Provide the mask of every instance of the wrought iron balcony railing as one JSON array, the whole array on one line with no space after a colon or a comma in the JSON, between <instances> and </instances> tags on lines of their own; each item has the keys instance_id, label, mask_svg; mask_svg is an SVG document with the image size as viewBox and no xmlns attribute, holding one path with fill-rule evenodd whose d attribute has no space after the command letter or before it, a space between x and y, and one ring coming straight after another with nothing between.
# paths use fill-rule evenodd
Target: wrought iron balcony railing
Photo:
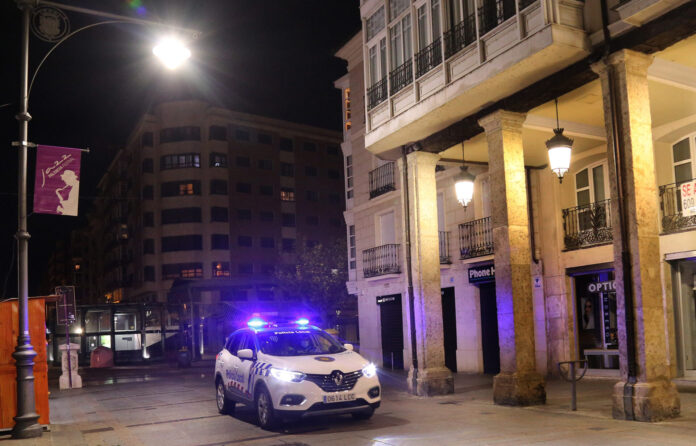
<instances>
[{"instance_id":1,"label":"wrought iron balcony railing","mask_svg":"<svg viewBox=\"0 0 696 446\"><path fill-rule=\"evenodd\" d=\"M445 49L445 57L448 58L455 54L476 40L476 34L475 15L471 14L453 28L444 33Z\"/></svg>"},{"instance_id":2,"label":"wrought iron balcony railing","mask_svg":"<svg viewBox=\"0 0 696 446\"><path fill-rule=\"evenodd\" d=\"M461 259L473 258L491 254L494 252L494 247L492 230L491 226L490 217L486 217L465 223L459 225L460 251L460 255Z\"/></svg>"},{"instance_id":3,"label":"wrought iron balcony railing","mask_svg":"<svg viewBox=\"0 0 696 446\"><path fill-rule=\"evenodd\" d=\"M400 244L388 244L368 249L363 251L363 274L365 278L374 277L389 274L396 274L400 273Z\"/></svg>"},{"instance_id":4,"label":"wrought iron balcony railing","mask_svg":"<svg viewBox=\"0 0 696 446\"><path fill-rule=\"evenodd\" d=\"M660 204L662 228L663 233L668 233L677 232L691 228L696 228L696 216L683 216L682 201L680 188L680 184L673 183L665 185L659 187Z\"/></svg>"},{"instance_id":5,"label":"wrought iron balcony railing","mask_svg":"<svg viewBox=\"0 0 696 446\"><path fill-rule=\"evenodd\" d=\"M519 0L519 9L520 11L533 4L537 2L539 0ZM627 1L631 1L629 0L624 0Z\"/></svg>"},{"instance_id":6,"label":"wrought iron balcony railing","mask_svg":"<svg viewBox=\"0 0 696 446\"><path fill-rule=\"evenodd\" d=\"M564 242L566 250L573 250L591 246L611 243L613 239L612 233L611 216L611 199L598 202L566 209L562 209L564 233Z\"/></svg>"},{"instance_id":7,"label":"wrought iron balcony railing","mask_svg":"<svg viewBox=\"0 0 696 446\"><path fill-rule=\"evenodd\" d=\"M374 198L387 192L395 190L394 163L390 162L369 172L369 188L370 199Z\"/></svg>"},{"instance_id":8,"label":"wrought iron balcony railing","mask_svg":"<svg viewBox=\"0 0 696 446\"><path fill-rule=\"evenodd\" d=\"M387 99L387 78L385 77L380 80L381 81L376 82L373 86L367 89L367 107L369 111Z\"/></svg>"},{"instance_id":9,"label":"wrought iron balcony railing","mask_svg":"<svg viewBox=\"0 0 696 446\"><path fill-rule=\"evenodd\" d=\"M396 93L405 87L412 83L413 79L412 62L411 58L401 65L390 72L389 76L390 86L390 94L392 95Z\"/></svg>"},{"instance_id":10,"label":"wrought iron balcony railing","mask_svg":"<svg viewBox=\"0 0 696 446\"><path fill-rule=\"evenodd\" d=\"M511 17L515 15L516 11L515 0L483 0L483 4L478 9L480 34L482 35L492 30Z\"/></svg>"},{"instance_id":11,"label":"wrought iron balcony railing","mask_svg":"<svg viewBox=\"0 0 696 446\"><path fill-rule=\"evenodd\" d=\"M440 264L451 264L450 248L450 244L449 240L450 232L448 231L439 231L439 244Z\"/></svg>"},{"instance_id":12,"label":"wrought iron balcony railing","mask_svg":"<svg viewBox=\"0 0 696 446\"><path fill-rule=\"evenodd\" d=\"M442 62L442 47L440 38L438 37L435 41L421 50L415 55L416 63L416 78L418 78L425 74L437 66Z\"/></svg>"}]
</instances>

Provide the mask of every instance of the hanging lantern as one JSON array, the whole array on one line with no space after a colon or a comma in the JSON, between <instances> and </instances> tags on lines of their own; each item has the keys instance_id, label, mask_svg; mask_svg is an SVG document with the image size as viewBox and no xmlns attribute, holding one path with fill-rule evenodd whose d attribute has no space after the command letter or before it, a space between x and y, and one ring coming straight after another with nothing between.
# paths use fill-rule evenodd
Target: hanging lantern
<instances>
[{"instance_id":1,"label":"hanging lantern","mask_svg":"<svg viewBox=\"0 0 696 446\"><path fill-rule=\"evenodd\" d=\"M548 148L549 163L551 170L556 173L561 183L564 175L569 169L570 165L573 140L563 135L563 128L560 128L558 117L558 111L557 98L555 101L556 108L557 126L554 130L554 136L546 142L547 150Z\"/></svg>"},{"instance_id":2,"label":"hanging lantern","mask_svg":"<svg viewBox=\"0 0 696 446\"><path fill-rule=\"evenodd\" d=\"M465 209L473 198L475 176L468 172L468 167L463 166L460 173L455 182L455 191L458 203L459 202Z\"/></svg>"}]
</instances>

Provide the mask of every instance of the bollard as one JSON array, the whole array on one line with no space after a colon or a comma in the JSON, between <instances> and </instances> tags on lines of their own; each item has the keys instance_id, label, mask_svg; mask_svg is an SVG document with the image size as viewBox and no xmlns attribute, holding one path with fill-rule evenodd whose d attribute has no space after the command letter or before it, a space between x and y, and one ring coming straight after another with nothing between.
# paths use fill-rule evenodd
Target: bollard
<instances>
[{"instance_id":1,"label":"bollard","mask_svg":"<svg viewBox=\"0 0 696 446\"><path fill-rule=\"evenodd\" d=\"M574 361L564 361L558 363L559 372L562 378L567 381L571 381L571 410L576 412L577 408L576 383L585 376L585 374L587 371L587 360L576 360ZM561 365L568 364L570 371L570 379L565 378ZM576 378L576 363L580 363L584 365L584 369L581 375Z\"/></svg>"}]
</instances>

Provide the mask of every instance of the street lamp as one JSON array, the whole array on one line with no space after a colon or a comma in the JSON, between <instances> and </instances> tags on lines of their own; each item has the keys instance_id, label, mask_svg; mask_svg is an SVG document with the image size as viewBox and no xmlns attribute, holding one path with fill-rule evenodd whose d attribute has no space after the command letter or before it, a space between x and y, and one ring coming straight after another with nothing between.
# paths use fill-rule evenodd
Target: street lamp
<instances>
[{"instance_id":1,"label":"street lamp","mask_svg":"<svg viewBox=\"0 0 696 446\"><path fill-rule=\"evenodd\" d=\"M191 56L191 52L182 42L175 38L169 37L160 41L153 49L154 55L158 57L167 68L172 69L176 69Z\"/></svg>"},{"instance_id":2,"label":"street lamp","mask_svg":"<svg viewBox=\"0 0 696 446\"><path fill-rule=\"evenodd\" d=\"M33 366L37 354L32 345L29 332L28 301L28 240L26 203L27 199L27 148L36 146L28 140L28 126L31 116L28 112L29 82L29 34L34 8L40 6L53 11L44 14L43 22L48 24L45 29L46 33L40 37L44 40L56 42L36 68L32 82L41 66L48 56L63 42L80 31L99 25L114 23L128 23L169 28L190 33L196 38L198 31L174 27L155 22L123 16L41 0L14 0L21 11L22 31L21 43L19 109L16 118L19 122L18 141L12 144L18 147L18 227L15 237L17 241L18 297L18 329L17 345L12 355L15 360L17 374L17 407L14 427L12 431L13 438L29 438L41 436L42 428L38 423L39 416L36 412L35 405ZM105 18L109 20L88 25L68 34L66 22L62 33L57 33L61 27L60 19L68 20L59 8ZM174 50L170 48L167 58L171 66L174 53L178 55L178 65L190 56L190 50Z\"/></svg>"},{"instance_id":3,"label":"street lamp","mask_svg":"<svg viewBox=\"0 0 696 446\"><path fill-rule=\"evenodd\" d=\"M563 128L560 128L558 116L558 102L556 97L555 102L557 126L554 130L554 136L546 142L551 170L556 173L559 178L561 184L563 177L568 170L570 165L573 140L563 135Z\"/></svg>"},{"instance_id":4,"label":"street lamp","mask_svg":"<svg viewBox=\"0 0 696 446\"><path fill-rule=\"evenodd\" d=\"M473 198L475 176L468 172L468 167L464 165L460 167L461 171L455 181L455 192L457 200L462 207L466 208ZM465 162L464 151L464 143L462 140L462 162Z\"/></svg>"}]
</instances>

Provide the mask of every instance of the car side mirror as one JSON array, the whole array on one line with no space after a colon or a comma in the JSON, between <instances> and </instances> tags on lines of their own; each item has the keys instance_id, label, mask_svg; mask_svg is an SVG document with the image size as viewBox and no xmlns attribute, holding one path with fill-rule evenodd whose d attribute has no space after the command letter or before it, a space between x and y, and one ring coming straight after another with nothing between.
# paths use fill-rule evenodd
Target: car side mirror
<instances>
[{"instance_id":1,"label":"car side mirror","mask_svg":"<svg viewBox=\"0 0 696 446\"><path fill-rule=\"evenodd\" d=\"M253 350L249 349L242 349L237 352L237 356L241 359L252 360L254 356Z\"/></svg>"},{"instance_id":2,"label":"car side mirror","mask_svg":"<svg viewBox=\"0 0 696 446\"><path fill-rule=\"evenodd\" d=\"M344 348L349 351L353 351L354 350L354 346L352 344L348 343L346 343L345 345L344 343Z\"/></svg>"}]
</instances>

